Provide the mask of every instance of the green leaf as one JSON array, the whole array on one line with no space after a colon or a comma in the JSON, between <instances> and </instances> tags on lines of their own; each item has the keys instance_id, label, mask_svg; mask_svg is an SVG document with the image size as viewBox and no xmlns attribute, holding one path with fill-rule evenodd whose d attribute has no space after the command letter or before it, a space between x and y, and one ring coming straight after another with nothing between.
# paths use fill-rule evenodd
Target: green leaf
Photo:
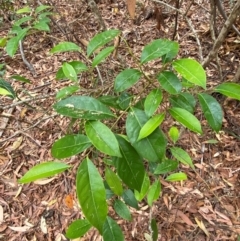
<instances>
[{"instance_id":1,"label":"green leaf","mask_svg":"<svg viewBox=\"0 0 240 241\"><path fill-rule=\"evenodd\" d=\"M150 135L143 139L139 141L138 140L139 134L141 129L148 120L148 118L145 113L144 111L135 108L131 108L131 110L128 114L126 122L126 129L127 135L131 144L142 157L147 160L151 162L160 162L164 156L165 154L167 142L163 132L158 128L153 131Z\"/></svg>"},{"instance_id":2,"label":"green leaf","mask_svg":"<svg viewBox=\"0 0 240 241\"><path fill-rule=\"evenodd\" d=\"M188 154L187 152L180 148L176 147L171 147L173 148L170 148L172 155L179 161L185 165L189 165L192 169L196 169L195 168L193 164L193 162L191 158Z\"/></svg>"},{"instance_id":3,"label":"green leaf","mask_svg":"<svg viewBox=\"0 0 240 241\"><path fill-rule=\"evenodd\" d=\"M75 86L68 86L63 88L59 91L57 92L56 97L57 100L66 98L67 96L71 95L80 89L79 87L74 85Z\"/></svg>"},{"instance_id":4,"label":"green leaf","mask_svg":"<svg viewBox=\"0 0 240 241\"><path fill-rule=\"evenodd\" d=\"M170 46L171 49L169 51L166 55L162 56L162 62L165 63L169 62L178 54L179 48L179 44L176 42L172 42Z\"/></svg>"},{"instance_id":5,"label":"green leaf","mask_svg":"<svg viewBox=\"0 0 240 241\"><path fill-rule=\"evenodd\" d=\"M217 86L214 90L214 91L222 94L228 97L235 99L240 100L240 84L228 82L221 84Z\"/></svg>"},{"instance_id":6,"label":"green leaf","mask_svg":"<svg viewBox=\"0 0 240 241\"><path fill-rule=\"evenodd\" d=\"M18 36L13 37L7 42L6 49L7 54L11 57L13 57L16 52L18 48L19 41L23 39L27 33L29 29L30 28L25 28L21 30L20 30L17 35Z\"/></svg>"},{"instance_id":7,"label":"green leaf","mask_svg":"<svg viewBox=\"0 0 240 241\"><path fill-rule=\"evenodd\" d=\"M134 193L136 200L140 202L145 196L147 194L150 184L150 180L148 175L146 174L145 173L144 179L140 192L136 190L134 190Z\"/></svg>"},{"instance_id":8,"label":"green leaf","mask_svg":"<svg viewBox=\"0 0 240 241\"><path fill-rule=\"evenodd\" d=\"M39 21L33 25L33 28L38 30L43 31L49 32L50 30L49 26L46 20L45 19L41 19L43 20Z\"/></svg>"},{"instance_id":9,"label":"green leaf","mask_svg":"<svg viewBox=\"0 0 240 241\"><path fill-rule=\"evenodd\" d=\"M161 190L161 182L160 184L159 180L157 180L150 186L149 191L147 197L147 202L149 206L152 206L153 202L157 200L159 198Z\"/></svg>"},{"instance_id":10,"label":"green leaf","mask_svg":"<svg viewBox=\"0 0 240 241\"><path fill-rule=\"evenodd\" d=\"M31 83L31 81L30 80L25 78L25 77L18 75L14 75L10 77L16 80L18 80L25 83Z\"/></svg>"},{"instance_id":11,"label":"green leaf","mask_svg":"<svg viewBox=\"0 0 240 241\"><path fill-rule=\"evenodd\" d=\"M181 173L175 173L168 176L168 177L164 180L173 182L177 181L180 181L187 180L187 175L185 173L179 172Z\"/></svg>"},{"instance_id":12,"label":"green leaf","mask_svg":"<svg viewBox=\"0 0 240 241\"><path fill-rule=\"evenodd\" d=\"M173 160L168 159L166 160L165 160L159 164L157 166L154 171L154 174L158 175L161 174L165 174L173 171L177 169L178 165L178 162Z\"/></svg>"},{"instance_id":13,"label":"green leaf","mask_svg":"<svg viewBox=\"0 0 240 241\"><path fill-rule=\"evenodd\" d=\"M97 49L101 47L112 40L118 35L120 34L120 31L118 30L108 30L94 36L89 43L87 47L87 55L88 57Z\"/></svg>"},{"instance_id":14,"label":"green leaf","mask_svg":"<svg viewBox=\"0 0 240 241\"><path fill-rule=\"evenodd\" d=\"M14 22L14 26L20 26L20 25L33 19L33 18L29 16L26 16Z\"/></svg>"},{"instance_id":15,"label":"green leaf","mask_svg":"<svg viewBox=\"0 0 240 241\"><path fill-rule=\"evenodd\" d=\"M5 47L7 42L7 38L0 38L0 47L4 48Z\"/></svg>"},{"instance_id":16,"label":"green leaf","mask_svg":"<svg viewBox=\"0 0 240 241\"><path fill-rule=\"evenodd\" d=\"M73 134L71 135L67 135L60 139L56 141L53 145L51 149L51 153L53 157L60 159L70 157L78 154L82 152L88 148L92 145L90 141L87 136L79 134Z\"/></svg>"},{"instance_id":17,"label":"green leaf","mask_svg":"<svg viewBox=\"0 0 240 241\"><path fill-rule=\"evenodd\" d=\"M159 40L155 40L149 44L145 46L141 54L141 59L140 59L142 64L146 63L149 61L156 59L165 55L169 53L169 59L171 59L176 53L176 42L171 41L163 39L157 39ZM173 54L170 54L171 53Z\"/></svg>"},{"instance_id":18,"label":"green leaf","mask_svg":"<svg viewBox=\"0 0 240 241\"><path fill-rule=\"evenodd\" d=\"M126 190L124 190L122 197L125 203L130 206L136 209L139 209L138 204L138 203L133 192L131 191L133 190L128 189Z\"/></svg>"},{"instance_id":19,"label":"green leaf","mask_svg":"<svg viewBox=\"0 0 240 241\"><path fill-rule=\"evenodd\" d=\"M123 192L123 188L121 182L119 178L110 168L106 167L105 172L105 177L106 181L111 189L116 195L121 196Z\"/></svg>"},{"instance_id":20,"label":"green leaf","mask_svg":"<svg viewBox=\"0 0 240 241\"><path fill-rule=\"evenodd\" d=\"M173 126L174 127L171 127L168 133L168 134L170 138L173 142L175 144L178 140L180 136L179 129L178 131L177 127Z\"/></svg>"},{"instance_id":21,"label":"green leaf","mask_svg":"<svg viewBox=\"0 0 240 241\"><path fill-rule=\"evenodd\" d=\"M179 93L182 89L182 85L177 76L173 73L169 71L164 71L160 73L157 78L163 89L167 92L173 95L175 95Z\"/></svg>"},{"instance_id":22,"label":"green leaf","mask_svg":"<svg viewBox=\"0 0 240 241\"><path fill-rule=\"evenodd\" d=\"M175 107L174 107L170 109L169 108L169 112L174 119L180 123L185 126L192 131L197 133L202 134L201 124L200 123L198 119L193 115L189 112L183 109Z\"/></svg>"},{"instance_id":23,"label":"green leaf","mask_svg":"<svg viewBox=\"0 0 240 241\"><path fill-rule=\"evenodd\" d=\"M104 124L99 121L87 121L85 125L85 130L88 137L91 141L94 146L100 151L108 155L114 156L121 157L121 154L119 148L118 142L115 136L111 130Z\"/></svg>"},{"instance_id":24,"label":"green leaf","mask_svg":"<svg viewBox=\"0 0 240 241\"><path fill-rule=\"evenodd\" d=\"M47 162L41 163L31 168L19 181L19 183L27 183L35 181L39 179L46 178L65 171L66 170L70 168L70 166L64 163L60 162L55 162L51 161L53 162Z\"/></svg>"},{"instance_id":25,"label":"green leaf","mask_svg":"<svg viewBox=\"0 0 240 241\"><path fill-rule=\"evenodd\" d=\"M214 131L219 132L219 130L221 130L223 118L223 112L221 106L217 101L216 99L209 95L204 93L200 94L198 94L198 98L202 109L205 117L207 119L208 123Z\"/></svg>"},{"instance_id":26,"label":"green leaf","mask_svg":"<svg viewBox=\"0 0 240 241\"><path fill-rule=\"evenodd\" d=\"M31 13L31 8L28 6L25 7L20 9L16 11L17 14L30 13Z\"/></svg>"},{"instance_id":27,"label":"green leaf","mask_svg":"<svg viewBox=\"0 0 240 241\"><path fill-rule=\"evenodd\" d=\"M131 144L124 139L124 138L117 135L117 140L118 140L122 157L117 157L113 158L118 175L127 186L133 189L139 190L140 191L144 179L145 171L145 170L142 159L131 145Z\"/></svg>"},{"instance_id":28,"label":"green leaf","mask_svg":"<svg viewBox=\"0 0 240 241\"><path fill-rule=\"evenodd\" d=\"M161 113L163 114L158 114L149 119L143 126L140 131L138 138L138 141L150 135L156 128L160 126L160 125L164 119L165 117L165 113Z\"/></svg>"},{"instance_id":29,"label":"green leaf","mask_svg":"<svg viewBox=\"0 0 240 241\"><path fill-rule=\"evenodd\" d=\"M117 102L118 102L118 98L117 96L103 95L99 97L98 96L98 100L104 104L111 107L118 109L120 109L120 108Z\"/></svg>"},{"instance_id":30,"label":"green leaf","mask_svg":"<svg viewBox=\"0 0 240 241\"><path fill-rule=\"evenodd\" d=\"M150 117L153 115L158 108L161 102L163 97L162 92L160 89L153 89L148 95L145 100L144 103L144 109L147 116Z\"/></svg>"},{"instance_id":31,"label":"green leaf","mask_svg":"<svg viewBox=\"0 0 240 241\"><path fill-rule=\"evenodd\" d=\"M194 97L189 93L182 93L177 96L171 96L170 98L170 102L173 107L176 107L184 109L188 111L193 114L194 113L194 109L196 105L196 101Z\"/></svg>"},{"instance_id":32,"label":"green leaf","mask_svg":"<svg viewBox=\"0 0 240 241\"><path fill-rule=\"evenodd\" d=\"M99 101L98 100L88 96L72 96L60 101L53 106L53 107L56 111L57 112L62 115L74 118L81 118L91 120L95 120L106 119L115 117L113 113L111 112L109 108L104 105Z\"/></svg>"},{"instance_id":33,"label":"green leaf","mask_svg":"<svg viewBox=\"0 0 240 241\"><path fill-rule=\"evenodd\" d=\"M202 64L198 63L196 60L190 59L182 59L178 60L175 60L172 64L175 70L180 74L186 79L190 82L196 85L200 86L205 89L206 89L206 75L205 71L201 65Z\"/></svg>"},{"instance_id":34,"label":"green leaf","mask_svg":"<svg viewBox=\"0 0 240 241\"><path fill-rule=\"evenodd\" d=\"M130 221L132 220L132 217L130 212L127 206L120 200L116 199L114 202L114 209L119 216L124 219Z\"/></svg>"},{"instance_id":35,"label":"green leaf","mask_svg":"<svg viewBox=\"0 0 240 241\"><path fill-rule=\"evenodd\" d=\"M133 96L129 94L126 92L122 92L118 99L118 104L119 106L122 110L126 110L129 106L133 97Z\"/></svg>"},{"instance_id":36,"label":"green leaf","mask_svg":"<svg viewBox=\"0 0 240 241\"><path fill-rule=\"evenodd\" d=\"M104 181L104 185L106 192L106 198L107 200L112 198L114 195L115 197L115 195L110 188L106 181Z\"/></svg>"},{"instance_id":37,"label":"green leaf","mask_svg":"<svg viewBox=\"0 0 240 241\"><path fill-rule=\"evenodd\" d=\"M69 64L68 63L64 63L62 66L62 69L65 76L69 79L73 81L77 81L77 75L74 68Z\"/></svg>"},{"instance_id":38,"label":"green leaf","mask_svg":"<svg viewBox=\"0 0 240 241\"><path fill-rule=\"evenodd\" d=\"M61 52L76 51L80 51L81 48L77 45L75 43L69 42L62 42L52 48L50 51L50 53L54 54L57 53Z\"/></svg>"},{"instance_id":39,"label":"green leaf","mask_svg":"<svg viewBox=\"0 0 240 241\"><path fill-rule=\"evenodd\" d=\"M124 237L120 227L119 226L112 218L108 217L107 218L105 224L104 222L103 231L103 240L106 241L124 241Z\"/></svg>"},{"instance_id":40,"label":"green leaf","mask_svg":"<svg viewBox=\"0 0 240 241\"><path fill-rule=\"evenodd\" d=\"M157 241L158 239L158 229L157 224L155 219L152 219L151 222L152 238L152 241Z\"/></svg>"},{"instance_id":41,"label":"green leaf","mask_svg":"<svg viewBox=\"0 0 240 241\"><path fill-rule=\"evenodd\" d=\"M76 181L77 196L84 215L87 219L93 226L99 230L100 234L102 234L104 224L106 220L108 209L107 211L106 193L102 178L97 169L91 161L90 159L86 158L80 165L78 169Z\"/></svg>"},{"instance_id":42,"label":"green leaf","mask_svg":"<svg viewBox=\"0 0 240 241\"><path fill-rule=\"evenodd\" d=\"M131 87L139 80L142 74L139 70L135 69L126 69L119 73L115 79L114 84L114 89L116 92L120 92L130 88Z\"/></svg>"},{"instance_id":43,"label":"green leaf","mask_svg":"<svg viewBox=\"0 0 240 241\"><path fill-rule=\"evenodd\" d=\"M51 8L51 6L45 5L41 5L39 6L35 9L35 13L38 14L38 13L47 9Z\"/></svg>"},{"instance_id":44,"label":"green leaf","mask_svg":"<svg viewBox=\"0 0 240 241\"><path fill-rule=\"evenodd\" d=\"M108 47L102 50L94 59L92 63L93 68L94 67L96 66L103 61L112 53L115 48L114 46L110 46L112 47Z\"/></svg>"},{"instance_id":45,"label":"green leaf","mask_svg":"<svg viewBox=\"0 0 240 241\"><path fill-rule=\"evenodd\" d=\"M15 92L12 87L10 83L9 83L3 79L0 79L0 88L2 89L1 91L2 95L6 95L9 96L9 97L14 99L16 96Z\"/></svg>"},{"instance_id":46,"label":"green leaf","mask_svg":"<svg viewBox=\"0 0 240 241\"><path fill-rule=\"evenodd\" d=\"M87 221L89 220L83 219L80 219L73 221L69 226L66 232L66 237L69 239L76 239L82 236L88 232L88 230L93 226Z\"/></svg>"}]
</instances>

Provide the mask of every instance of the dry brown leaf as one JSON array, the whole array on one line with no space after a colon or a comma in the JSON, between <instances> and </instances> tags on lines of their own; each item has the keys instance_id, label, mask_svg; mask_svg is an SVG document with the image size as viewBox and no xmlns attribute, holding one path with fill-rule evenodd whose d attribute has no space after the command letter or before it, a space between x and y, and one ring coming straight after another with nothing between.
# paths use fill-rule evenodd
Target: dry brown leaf
<instances>
[{"instance_id":1,"label":"dry brown leaf","mask_svg":"<svg viewBox=\"0 0 240 241\"><path fill-rule=\"evenodd\" d=\"M180 210L172 209L170 212L177 215L178 216L187 224L191 226L195 227L195 226L192 222L188 217L188 216L181 211Z\"/></svg>"},{"instance_id":2,"label":"dry brown leaf","mask_svg":"<svg viewBox=\"0 0 240 241\"><path fill-rule=\"evenodd\" d=\"M3 208L0 204L0 224L4 221L4 217L3 212L4 214L3 209Z\"/></svg>"},{"instance_id":3,"label":"dry brown leaf","mask_svg":"<svg viewBox=\"0 0 240 241\"><path fill-rule=\"evenodd\" d=\"M19 136L15 142L14 140L14 142L10 148L8 149L11 151L16 150L22 143L23 138L21 135L20 138Z\"/></svg>"},{"instance_id":4,"label":"dry brown leaf","mask_svg":"<svg viewBox=\"0 0 240 241\"><path fill-rule=\"evenodd\" d=\"M134 19L135 15L136 1L137 0L127 0L127 6L129 14L132 19Z\"/></svg>"},{"instance_id":5,"label":"dry brown leaf","mask_svg":"<svg viewBox=\"0 0 240 241\"><path fill-rule=\"evenodd\" d=\"M28 231L31 227L27 226L17 227L8 226L8 228L10 228L12 230L19 232L24 232Z\"/></svg>"},{"instance_id":6,"label":"dry brown leaf","mask_svg":"<svg viewBox=\"0 0 240 241\"><path fill-rule=\"evenodd\" d=\"M209 233L202 221L198 220L195 216L195 221L196 221L200 229L209 237Z\"/></svg>"}]
</instances>

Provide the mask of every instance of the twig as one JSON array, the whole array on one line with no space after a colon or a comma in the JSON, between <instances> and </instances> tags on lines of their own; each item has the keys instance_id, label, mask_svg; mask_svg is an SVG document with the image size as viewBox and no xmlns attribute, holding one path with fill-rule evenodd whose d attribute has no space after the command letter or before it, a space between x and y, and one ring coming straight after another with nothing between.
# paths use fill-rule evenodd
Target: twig
<instances>
[{"instance_id":1,"label":"twig","mask_svg":"<svg viewBox=\"0 0 240 241\"><path fill-rule=\"evenodd\" d=\"M36 73L34 68L31 63L30 63L26 60L23 47L22 40L20 40L19 43L19 47L21 55L23 61L26 65L32 74L34 78L36 75Z\"/></svg>"},{"instance_id":2,"label":"twig","mask_svg":"<svg viewBox=\"0 0 240 241\"><path fill-rule=\"evenodd\" d=\"M178 27L178 16L179 12L176 12L175 15L175 19L174 30L172 38L172 41L174 41L177 31ZM180 0L176 0L176 7L178 10L180 6L179 3Z\"/></svg>"},{"instance_id":3,"label":"twig","mask_svg":"<svg viewBox=\"0 0 240 241\"><path fill-rule=\"evenodd\" d=\"M239 66L235 75L232 81L235 82L236 82L240 81L240 66Z\"/></svg>"},{"instance_id":4,"label":"twig","mask_svg":"<svg viewBox=\"0 0 240 241\"><path fill-rule=\"evenodd\" d=\"M3 133L6 128L7 125L10 118L10 116L12 113L14 109L15 108L8 108L7 113L9 116L8 116L1 118L1 123L2 123L0 127L1 131L0 129L0 137L1 137Z\"/></svg>"}]
</instances>

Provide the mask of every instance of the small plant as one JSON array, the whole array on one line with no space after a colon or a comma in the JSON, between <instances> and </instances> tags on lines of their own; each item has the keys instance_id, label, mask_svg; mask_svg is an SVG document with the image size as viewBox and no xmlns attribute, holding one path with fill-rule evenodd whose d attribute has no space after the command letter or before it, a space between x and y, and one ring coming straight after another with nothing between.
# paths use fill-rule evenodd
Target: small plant
<instances>
[{"instance_id":1,"label":"small plant","mask_svg":"<svg viewBox=\"0 0 240 241\"><path fill-rule=\"evenodd\" d=\"M194 115L195 107L200 107L210 127L217 132L221 130L223 115L221 106L210 93L218 92L232 98L240 99L240 85L233 83L224 83L211 90L206 89L206 72L196 60L186 58L174 60L178 53L179 47L178 43L164 39L155 40L143 48L140 59L136 61L137 68L124 69L115 78L112 90L113 95L91 96L82 96L74 94L79 89L78 74L82 72L92 73L93 69L97 66L114 51L115 46L102 47L108 44L121 33L117 30L109 30L94 36L87 46L87 58L96 54L90 67L79 61L64 63L56 75L57 79L68 79L72 80L73 85L64 88L58 92L56 97L57 101L53 107L56 112L71 119L71 124L77 122L80 126L78 134L67 134L53 144L51 151L53 157L57 159L64 159L84 152L85 156L79 164L76 180L77 197L86 219L75 220L69 227L66 233L67 238L73 239L84 235L90 228L95 227L106 241L113 240L119 241L124 240L124 236L118 224L108 214L108 203L112 205L117 214L125 220L131 221L132 219L128 206L138 209L138 203L145 198L150 208L161 195L161 183L158 176L163 175L166 181L183 181L187 179L187 175L183 172L176 172L180 163L195 169L192 159L186 151L176 145L180 135L178 127L174 126L169 129L167 138L161 127L167 117L171 117L186 128L197 134L202 134L202 127L200 122ZM70 169L71 167L63 162L57 161L48 161L35 166L24 175L18 182L27 183L54 175ZM63 42L51 49L52 54L65 51L82 51L79 46L69 42ZM155 76L149 76L146 71L146 63L160 58L163 66ZM158 233L156 221L153 217L149 222L151 228L149 240L157 241ZM145 89L137 95L132 95L128 90L144 78ZM94 157L98 153L105 165L104 176L100 175L95 163ZM121 128L123 132L117 132L116 123L125 118L125 126ZM166 149L170 150L171 156L167 155Z\"/></svg>"}]
</instances>

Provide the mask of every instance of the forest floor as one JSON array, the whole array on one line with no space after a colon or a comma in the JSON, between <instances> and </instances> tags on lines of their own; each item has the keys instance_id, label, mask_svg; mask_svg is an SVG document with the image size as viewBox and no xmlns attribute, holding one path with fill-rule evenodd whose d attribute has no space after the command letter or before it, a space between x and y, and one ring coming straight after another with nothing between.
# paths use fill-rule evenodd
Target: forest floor
<instances>
[{"instance_id":1,"label":"forest floor","mask_svg":"<svg viewBox=\"0 0 240 241\"><path fill-rule=\"evenodd\" d=\"M22 104L11 106L12 100L0 96L0 107L7 108L0 114L0 120L8 114L8 123L0 138L0 240L12 241L37 240L68 240L65 236L66 229L72 221L83 216L76 198L75 174L82 156L76 156L65 161L73 166L72 170L52 178L25 185L19 185L17 180L33 166L43 161L51 160L51 145L64 134L69 124L69 120L56 115L52 108L57 91L71 82L56 81L55 74L63 62L73 60L86 61L76 54L64 53L53 55L49 54L50 49L61 41L72 41L80 45L82 49L86 49L84 43L101 31L101 25L97 17L87 5L85 1L71 1L59 0L49 2L54 5L55 23L51 23L51 31L47 33L38 33L27 36L24 42L25 57L34 67L37 74L34 78L23 61L19 52L12 59L3 52L0 56L0 62L7 65L6 79L10 81L21 100L35 95L35 100L26 105ZM165 241L182 240L212 241L223 240L240 240L240 102L216 95L224 110L224 119L222 131L217 134L209 129L201 113L195 113L201 121L205 133L200 136L186 130L182 132L178 145L188 152L194 161L196 172L181 164L179 168L187 174L188 180L181 183L169 183L160 178L163 188L161 196L155 203L151 211L158 224L159 236L158 240ZM125 1L118 0L114 3L102 2L97 4L107 29L120 29L135 56L139 56L143 47L154 39L161 38L171 39L174 27L174 12L165 9L164 4L149 1L148 5L154 9L154 5L164 10L164 23L158 31L155 18L145 19L140 6L137 4L136 13L140 20L138 24L134 24L128 15ZM211 88L224 81L231 81L240 63L240 40L232 30L220 49L219 56L223 78L221 79L215 62L206 67L207 78L207 86ZM84 94L98 88L100 93L111 90L114 78L123 68L135 66L134 59L120 42L117 60L110 58L98 67L105 82L93 82L86 74L82 74L80 82ZM209 23L210 9L207 0L197 0L191 7L187 15L199 37L202 49L202 57L206 57L212 47L213 41L210 34ZM139 210L131 209L134 221L130 222L120 220L111 208L109 212L121 226L127 241L144 240L149 231L150 210L146 202L141 201ZM202 61L194 34L180 13L179 17L177 35L175 39L180 45L179 57L190 57ZM93 229L80 240L101 240L99 234ZM11 23L5 19L0 27L1 37L5 36L11 27ZM13 81L10 77L17 74L32 80L30 84ZM163 131L167 133L173 122L167 119L163 125ZM157 72L159 65L149 65L149 71ZM14 9L18 9L24 7L21 2L15 1ZM185 1L181 8L184 13L191 1ZM218 31L223 23L222 17L217 17ZM235 24L240 30L240 18ZM47 228L47 233L42 232L45 224ZM137 93L142 87L131 90ZM99 158L99 169L101 169L101 156ZM229 11L228 0L225 6ZM211 144L208 140L217 140Z\"/></svg>"}]
</instances>

